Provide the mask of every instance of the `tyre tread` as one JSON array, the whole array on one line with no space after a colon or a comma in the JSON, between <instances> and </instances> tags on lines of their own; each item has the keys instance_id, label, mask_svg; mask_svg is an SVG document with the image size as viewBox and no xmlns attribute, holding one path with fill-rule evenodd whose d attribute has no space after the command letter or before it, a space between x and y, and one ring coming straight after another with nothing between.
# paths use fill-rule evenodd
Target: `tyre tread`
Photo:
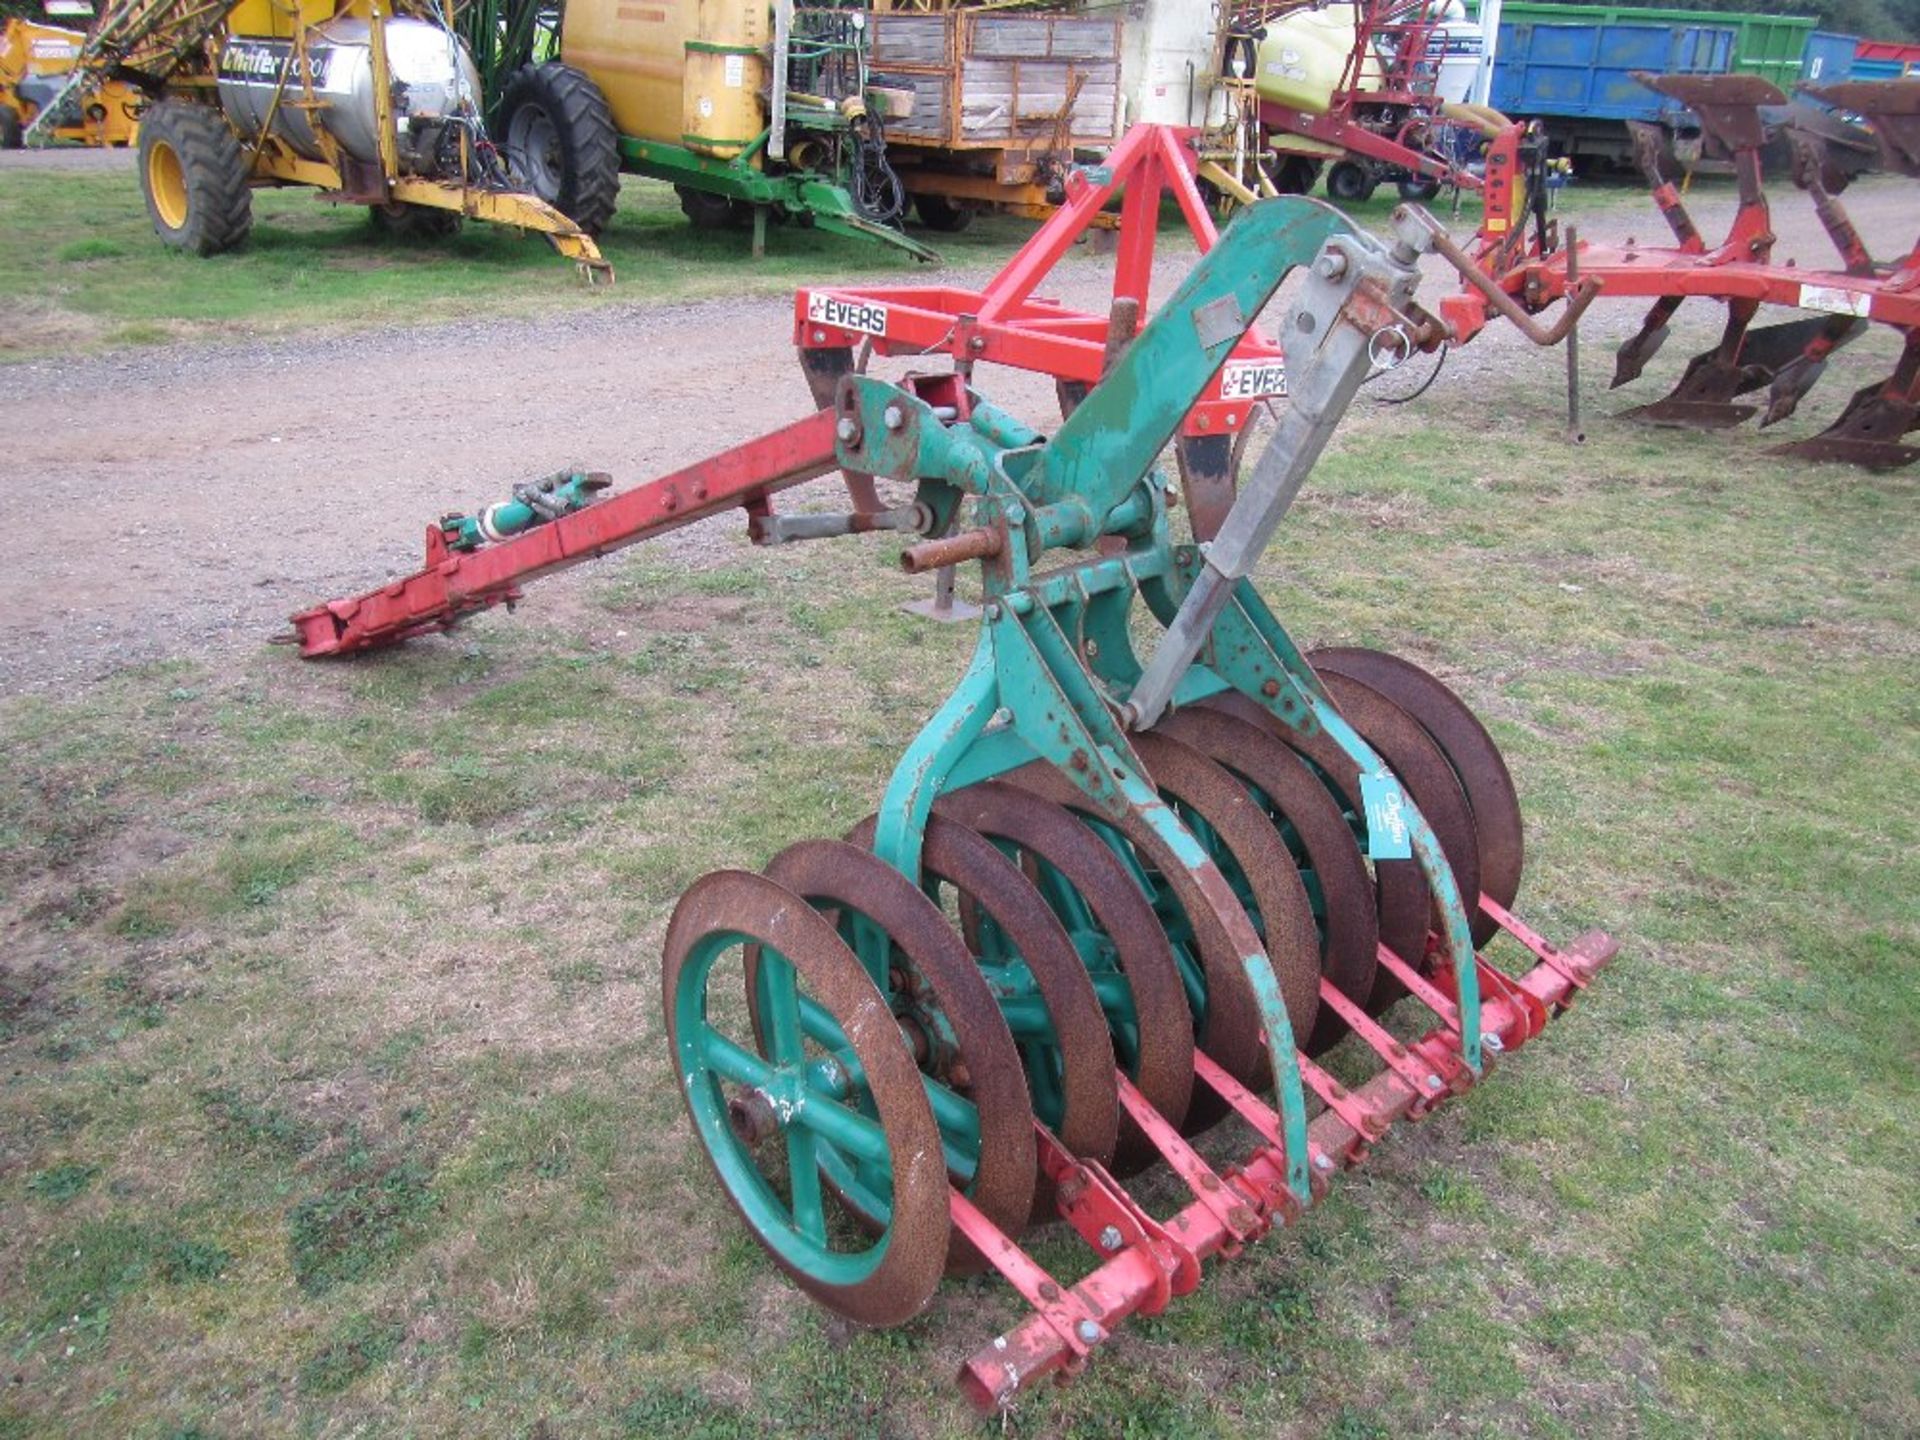
<instances>
[{"instance_id":1,"label":"tyre tread","mask_svg":"<svg viewBox=\"0 0 1920 1440\"><path fill-rule=\"evenodd\" d=\"M617 208L621 168L617 130L603 93L587 74L562 62L550 61L523 67L510 79L500 114L501 134L510 129L510 116L527 97L544 107L561 132L561 144L567 156L567 179L553 203L590 236L597 236L611 220Z\"/></svg>"},{"instance_id":2,"label":"tyre tread","mask_svg":"<svg viewBox=\"0 0 1920 1440\"><path fill-rule=\"evenodd\" d=\"M153 139L170 144L179 156L187 192L187 216L176 236L161 232L168 242L205 258L235 248L247 239L252 224L250 168L237 136L221 113L209 105L168 99L153 106L142 119L142 186L146 188L144 156ZM162 227L150 196L147 201L157 229Z\"/></svg>"}]
</instances>

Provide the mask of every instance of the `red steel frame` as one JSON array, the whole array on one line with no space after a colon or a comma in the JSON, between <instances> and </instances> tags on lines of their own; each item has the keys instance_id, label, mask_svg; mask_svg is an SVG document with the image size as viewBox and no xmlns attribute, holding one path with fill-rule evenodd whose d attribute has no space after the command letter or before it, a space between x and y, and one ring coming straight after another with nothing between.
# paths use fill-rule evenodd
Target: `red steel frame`
<instances>
[{"instance_id":1,"label":"red steel frame","mask_svg":"<svg viewBox=\"0 0 1920 1440\"><path fill-rule=\"evenodd\" d=\"M1200 164L1193 128L1143 124L1132 127L1100 167L1069 172L1066 201L981 291L947 286L830 286L802 288L795 296L795 343L804 351L845 351L868 342L881 356L949 355L963 371L974 362L992 362L1091 387L1100 380L1111 331L1111 316L1088 314L1035 294L1049 273L1116 195L1123 197L1112 293L1114 302L1131 302L1140 324L1148 312L1158 216L1164 194L1172 192L1201 252L1211 249L1219 233L1194 180ZM1181 433L1192 438L1237 433L1263 397L1283 393L1280 346L1251 329L1186 419Z\"/></svg>"},{"instance_id":2,"label":"red steel frame","mask_svg":"<svg viewBox=\"0 0 1920 1440\"><path fill-rule=\"evenodd\" d=\"M1697 358L1670 396L1635 413L1656 423L1720 426L1739 423L1759 407L1730 405L1732 398L1782 376L1764 424L1790 414L1831 353L1869 321L1899 330L1906 345L1900 363L1885 381L1857 392L1846 412L1823 433L1773 452L1887 468L1911 462L1920 450L1900 443L1902 434L1920 424L1920 242L1892 265L1876 265L1836 197L1826 190L1819 137L1797 135L1795 179L1809 194L1837 253L1838 268L1821 269L1773 259L1775 237L1761 176L1762 106L1784 100L1777 90L1752 76L1645 76L1642 82L1694 108L1708 137L1733 161L1738 205L1725 238L1710 248L1694 224L1676 187L1659 173L1658 146L1637 136L1655 202L1677 243L1667 246L1532 243L1516 230L1509 245L1481 251L1500 289L1530 311L1539 311L1582 286L1597 285L1604 296L1655 300L1640 334L1623 347L1616 385L1634 377L1665 335L1667 322L1686 297L1713 299L1727 306L1726 330L1718 347ZM1887 168L1920 177L1920 80L1853 83L1813 92L1870 117ZM1749 326L1763 304L1831 317L1803 347L1796 335L1785 353ZM1468 339L1486 323L1487 300L1469 291L1443 303L1458 340Z\"/></svg>"},{"instance_id":3,"label":"red steel frame","mask_svg":"<svg viewBox=\"0 0 1920 1440\"><path fill-rule=\"evenodd\" d=\"M1007 1406L1024 1386L1051 1373L1064 1381L1084 1367L1092 1351L1130 1316L1159 1314L1172 1299L1197 1288L1205 1259L1231 1258L1275 1225L1295 1222L1303 1209L1288 1189L1280 1117L1199 1051L1194 1072L1262 1142L1242 1164L1219 1171L1211 1166L1121 1077L1122 1104L1194 1197L1170 1219L1153 1218L1100 1166L1073 1158L1044 1127L1036 1128L1043 1170L1054 1185L1059 1212L1102 1261L1084 1278L1064 1286L954 1188L950 1193L951 1221L1024 1298L1034 1313L970 1357L958 1379L969 1401L987 1413ZM1396 1120L1419 1120L1450 1096L1464 1094L1478 1080L1462 1059L1457 1009L1446 997L1454 984L1441 947L1431 937L1424 975L1383 946L1378 958L1440 1022L1421 1039L1403 1046L1375 1024L1355 1025L1355 1035L1387 1062L1388 1068L1351 1092L1333 1083L1308 1131L1314 1201L1324 1197L1334 1172L1359 1165ZM1561 1014L1616 954L1617 942L1595 931L1558 950L1488 896L1480 896L1480 911L1532 954L1536 964L1516 980L1476 955L1483 998L1481 1023L1489 1055L1512 1053L1541 1032L1551 1015Z\"/></svg>"},{"instance_id":4,"label":"red steel frame","mask_svg":"<svg viewBox=\"0 0 1920 1440\"><path fill-rule=\"evenodd\" d=\"M305 658L332 657L397 643L417 634L447 629L466 615L521 598L521 584L738 506L747 509L750 520L771 514L770 495L835 470L834 414L824 410L779 430L496 543L471 551L452 551L438 525L426 528L426 565L413 575L357 597L333 601L293 616L294 638Z\"/></svg>"},{"instance_id":5,"label":"red steel frame","mask_svg":"<svg viewBox=\"0 0 1920 1440\"><path fill-rule=\"evenodd\" d=\"M1203 253L1219 235L1195 184L1194 130L1145 125L1134 127L1099 168L1069 176L1067 201L981 292L952 287L811 287L795 295L796 341L806 351L838 351L850 361L852 346L868 341L883 355L949 355L963 373L982 360L1052 375L1068 385L1092 386L1101 376L1112 334L1111 317L1080 313L1034 293L1053 267L1117 194L1123 197L1112 296L1144 322L1162 197L1172 191ZM438 526L427 527L425 565L412 575L362 595L330 602L293 616L293 639L307 659L339 656L403 641L416 634L446 629L468 614L520 599L524 582L734 507L746 507L750 520L770 514L773 493L834 471L832 416L824 409L810 418L477 551L453 551ZM1250 329L1185 423L1183 436L1232 437L1266 395L1284 392L1280 346ZM868 317L869 329L808 319L810 310L836 307L842 319ZM857 510L878 509L869 480L850 476Z\"/></svg>"}]
</instances>

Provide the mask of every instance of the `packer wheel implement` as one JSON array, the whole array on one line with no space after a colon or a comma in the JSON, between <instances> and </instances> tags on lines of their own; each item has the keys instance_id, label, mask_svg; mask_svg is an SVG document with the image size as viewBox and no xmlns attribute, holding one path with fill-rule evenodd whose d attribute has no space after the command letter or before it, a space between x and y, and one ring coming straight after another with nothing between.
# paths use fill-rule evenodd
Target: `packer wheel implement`
<instances>
[{"instance_id":1,"label":"packer wheel implement","mask_svg":"<svg viewBox=\"0 0 1920 1440\"><path fill-rule=\"evenodd\" d=\"M754 872L722 869L687 890L667 928L662 990L673 1061L693 1129L722 1190L774 1263L824 1306L866 1326L910 1321L947 1273L997 1271L1031 1309L962 1367L964 1394L992 1410L1044 1375L1069 1376L1131 1315L1158 1313L1271 1229L1292 1223L1393 1130L1468 1091L1585 990L1616 949L1597 931L1559 949L1512 915L1524 853L1513 780L1486 730L1438 677L1377 650L1300 651L1250 581L1255 565L1362 382L1382 338L1433 350L1454 334L1413 298L1434 222L1404 206L1383 242L1312 200L1281 196L1244 209L1148 323L1117 302L1107 359L1050 436L984 398L967 361L891 384L862 373L847 345L811 349L816 415L618 495L593 473L559 474L428 531L429 565L381 590L295 617L305 654L348 654L436 628L520 595L521 582L724 510L743 508L759 544L899 530L907 572L977 564L981 602L973 659L899 760L872 816L846 836L800 840ZM1162 452L1217 396L1221 368L1248 354L1255 320L1288 275L1303 271L1279 320L1289 392L1265 448L1190 541L1175 537ZM776 514L777 492L839 471L855 504L846 515ZM1024 1247L1025 1234L1062 1221L1088 1252L1078 1274L1055 1276ZM1035 312L976 336L989 346L1056 328ZM1121 1179L1160 1170L1152 1207ZM860 299L834 299L837 321L867 323ZM876 480L915 486L912 501L883 501Z\"/></svg>"},{"instance_id":2,"label":"packer wheel implement","mask_svg":"<svg viewBox=\"0 0 1920 1440\"><path fill-rule=\"evenodd\" d=\"M1381 651L1299 651L1246 578L1359 384L1383 329L1434 347L1448 331L1414 303L1415 265L1430 230L1403 214L1386 244L1357 233L1325 206L1282 198L1249 209L1046 438L982 399L963 370L887 384L845 367L821 381L834 443L811 469L916 483L917 542L902 557L908 572L978 561L984 602L975 659L897 766L877 812L843 840L805 841L776 857L764 875L833 924L845 994L799 1001L796 1043L765 1019L779 996L755 995L756 1028L767 1081L741 1062L717 1082L676 1042L695 1127L720 1179L771 1255L825 1304L865 1324L925 1302L930 1274L990 1266L1017 1287L1033 1314L967 1363L960 1384L975 1403L993 1409L1042 1374L1071 1374L1129 1314L1156 1312L1199 1283L1203 1267L1299 1216L1393 1127L1463 1092L1536 1034L1614 954L1598 933L1558 951L1511 916L1523 853L1512 779L1484 727L1437 677ZM1209 545L1176 543L1157 458L1285 275L1303 265L1309 273L1283 323L1293 398ZM763 1177L738 1166L737 1138L716 1126L715 1083L790 1166L812 1158L817 1177L796 1184L809 1215L829 1197L863 1234L879 1230L900 1277L883 1302L840 1279L848 1261L791 1243L790 1212L763 1204ZM680 935L764 929L764 893L743 891L736 916L709 877L688 893L670 928L667 1005L684 1014ZM939 1154L949 1230L921 1217L925 1196L901 1190L903 1145L931 1115ZM1055 1279L1022 1246L1027 1228L1062 1219L1088 1244L1092 1265L1079 1279ZM1117 1178L1165 1163L1188 1199L1171 1214L1151 1211ZM1231 1166L1205 1159L1191 1138L1224 1123L1246 1136ZM1337 1045L1375 1064L1372 1079L1347 1085L1315 1058ZM1374 1017L1402 1001L1431 1016L1418 1040ZM1481 949L1511 935L1536 964L1510 975ZM1138 645L1140 615L1156 622L1155 643ZM906 1055L921 1089L895 1072Z\"/></svg>"}]
</instances>

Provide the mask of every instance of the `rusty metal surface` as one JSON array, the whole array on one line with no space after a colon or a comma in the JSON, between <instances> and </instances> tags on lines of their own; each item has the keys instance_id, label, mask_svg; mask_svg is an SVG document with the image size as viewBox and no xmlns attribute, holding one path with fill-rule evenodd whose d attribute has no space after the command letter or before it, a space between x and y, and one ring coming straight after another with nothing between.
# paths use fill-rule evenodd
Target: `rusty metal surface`
<instances>
[{"instance_id":1,"label":"rusty metal surface","mask_svg":"<svg viewBox=\"0 0 1920 1440\"><path fill-rule=\"evenodd\" d=\"M1643 85L1680 102L1696 112L1704 131L1727 151L1759 149L1766 137L1757 106L1785 106L1787 97L1773 83L1760 76L1748 74L1695 75L1687 74L1664 75L1635 71L1632 76Z\"/></svg>"},{"instance_id":2,"label":"rusty metal surface","mask_svg":"<svg viewBox=\"0 0 1920 1440\"><path fill-rule=\"evenodd\" d=\"M1233 505L1237 488L1239 449L1234 435L1177 436L1174 453L1181 484L1181 495L1188 511L1191 530L1195 541L1204 542L1215 539Z\"/></svg>"},{"instance_id":3,"label":"rusty metal surface","mask_svg":"<svg viewBox=\"0 0 1920 1440\"><path fill-rule=\"evenodd\" d=\"M1417 963L1424 951L1431 909L1425 881L1412 860L1371 861L1378 914L1379 943ZM1262 706L1244 695L1229 692L1207 699L1201 706L1236 716L1272 734L1316 766L1343 808L1356 816L1362 810L1358 765L1322 730L1306 736L1290 729ZM1399 998L1401 991L1388 975L1376 971L1375 984L1366 1007L1375 1014Z\"/></svg>"},{"instance_id":4,"label":"rusty metal surface","mask_svg":"<svg viewBox=\"0 0 1920 1440\"><path fill-rule=\"evenodd\" d=\"M1920 331L1909 335L1894 373L1883 382L1858 390L1840 416L1827 429L1810 438L1771 449L1768 453L1822 461L1844 461L1874 471L1895 469L1920 456L1920 448L1903 442L1903 437L1920 425Z\"/></svg>"},{"instance_id":5,"label":"rusty metal surface","mask_svg":"<svg viewBox=\"0 0 1920 1440\"><path fill-rule=\"evenodd\" d=\"M1251 890L1265 951L1278 979L1295 1037L1310 1035L1319 1006L1319 946L1311 909L1296 866L1266 815L1234 776L1194 749L1164 733L1149 731L1133 738L1151 781L1164 797L1196 814L1223 844Z\"/></svg>"},{"instance_id":6,"label":"rusty metal surface","mask_svg":"<svg viewBox=\"0 0 1920 1440\"><path fill-rule=\"evenodd\" d=\"M985 837L952 820L936 815L926 825L922 857L922 872L971 900L1009 938L1031 973L1048 1012L1057 1042L1063 1107L1053 1132L1073 1153L1105 1165L1112 1159L1117 1141L1120 1111L1116 1083L1117 1067L1105 1015L1089 975L1059 921L1026 876ZM850 832L849 841L863 849L871 848L876 822L871 816ZM1043 1183L1036 1191L1036 1209L1047 1214L1051 1203Z\"/></svg>"},{"instance_id":7,"label":"rusty metal surface","mask_svg":"<svg viewBox=\"0 0 1920 1440\"><path fill-rule=\"evenodd\" d=\"M1377 966L1378 922L1375 893L1355 836L1330 793L1295 752L1261 728L1233 715L1193 706L1168 716L1158 729L1244 779L1264 794L1270 812L1294 829L1306 866L1314 872L1322 900L1325 932L1321 941L1321 974L1354 1002L1364 1004L1372 991ZM1323 1004L1302 1048L1312 1055L1321 1053L1345 1035L1347 1027L1331 1007Z\"/></svg>"},{"instance_id":8,"label":"rusty metal surface","mask_svg":"<svg viewBox=\"0 0 1920 1440\"><path fill-rule=\"evenodd\" d=\"M800 1287L828 1308L859 1323L874 1326L902 1323L920 1312L938 1284L948 1254L950 1227L947 1185L940 1138L916 1064L886 1002L829 922L793 893L761 875L729 869L706 874L682 895L669 924L664 944L662 978L669 1049L691 1110L677 1030L675 997L688 957L704 938L722 932L747 936L778 951L792 964L804 989L833 1015L852 1043L889 1148L893 1184L890 1240L875 1269L863 1278L847 1284L830 1284L789 1261L768 1244L768 1256ZM748 1227L754 1228L705 1146L720 1187Z\"/></svg>"},{"instance_id":9,"label":"rusty metal surface","mask_svg":"<svg viewBox=\"0 0 1920 1440\"><path fill-rule=\"evenodd\" d=\"M1773 384L1782 372L1811 353L1823 355L1866 325L1855 318L1818 315L1750 329L1759 302L1731 301L1724 335L1718 347L1694 356L1668 397L1623 414L1652 424L1708 429L1732 428L1759 411L1758 405L1733 405L1733 398Z\"/></svg>"},{"instance_id":10,"label":"rusty metal surface","mask_svg":"<svg viewBox=\"0 0 1920 1440\"><path fill-rule=\"evenodd\" d=\"M972 1202L997 1225L1017 1231L1032 1210L1037 1174L1032 1111L1016 1047L986 982L940 910L910 881L867 851L834 839L797 841L766 866L767 877L811 902L864 914L884 932L896 950L892 971L904 985L889 998L924 1071L973 1103L978 1111L980 1142L976 1169L965 1189ZM948 1273L978 1273L988 1263L958 1231L952 1234L947 1263ZM941 1055L935 1032L915 1016L931 1010L952 1030L957 1055ZM756 1010L755 968L750 954L747 981L748 1005Z\"/></svg>"},{"instance_id":11,"label":"rusty metal surface","mask_svg":"<svg viewBox=\"0 0 1920 1440\"><path fill-rule=\"evenodd\" d=\"M986 782L943 796L934 811L992 839L1003 840L1052 868L1078 893L1114 950L1114 963L1127 980L1138 1025L1133 1080L1154 1109L1176 1126L1185 1118L1193 1090L1194 1024L1171 947L1150 904L1116 856L1064 808L1003 782ZM1135 1173L1158 1156L1134 1123L1124 1121L1112 1169L1119 1174Z\"/></svg>"},{"instance_id":12,"label":"rusty metal surface","mask_svg":"<svg viewBox=\"0 0 1920 1440\"><path fill-rule=\"evenodd\" d=\"M1472 815L1463 788L1441 749L1413 717L1378 691L1344 675L1328 673L1321 679L1336 706L1366 741L1381 755L1407 790L1436 833L1461 896L1471 908L1481 891L1480 865ZM1425 949L1424 940L1420 948L1402 957L1419 962Z\"/></svg>"},{"instance_id":13,"label":"rusty metal surface","mask_svg":"<svg viewBox=\"0 0 1920 1440\"><path fill-rule=\"evenodd\" d=\"M1472 813L1481 871L1481 890L1503 907L1511 907L1518 892L1524 867L1524 828L1516 787L1496 743L1466 703L1450 687L1429 672L1398 655L1356 647L1338 647L1310 651L1306 657L1317 671L1346 675L1372 687L1412 715L1440 747L1456 773ZM1476 945L1484 945L1499 931L1496 922L1478 909L1476 896L1466 897L1473 912L1472 932Z\"/></svg>"},{"instance_id":14,"label":"rusty metal surface","mask_svg":"<svg viewBox=\"0 0 1920 1440\"><path fill-rule=\"evenodd\" d=\"M1011 782L1099 823L1114 825L1147 865L1167 882L1192 928L1206 987L1206 1012L1199 1025L1199 1047L1240 1084L1262 1087L1270 1076L1258 1004L1241 957L1262 951L1259 935L1217 868L1209 865L1204 873L1190 870L1180 863L1151 827L1132 811L1116 820L1097 810L1081 791L1050 765L1038 762L1012 773ZM1224 1118L1226 1107L1204 1089L1195 1090L1181 1130L1192 1135Z\"/></svg>"}]
</instances>

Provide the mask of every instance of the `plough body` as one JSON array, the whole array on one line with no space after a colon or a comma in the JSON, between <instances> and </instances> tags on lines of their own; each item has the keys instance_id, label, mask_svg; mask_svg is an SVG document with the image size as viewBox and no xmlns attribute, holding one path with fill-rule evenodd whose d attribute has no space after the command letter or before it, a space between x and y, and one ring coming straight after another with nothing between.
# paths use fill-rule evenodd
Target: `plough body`
<instances>
[{"instance_id":1,"label":"plough body","mask_svg":"<svg viewBox=\"0 0 1920 1440\"><path fill-rule=\"evenodd\" d=\"M1564 245L1542 212L1505 247L1489 247L1482 255L1502 291L1533 313L1562 300L1577 283L1596 285L1606 297L1654 299L1641 329L1619 351L1613 385L1636 379L1669 335L1672 317L1687 299L1709 299L1725 306L1725 325L1719 345L1695 357L1669 396L1627 413L1647 423L1716 429L1732 427L1760 413L1763 428L1790 416L1824 372L1830 355L1878 323L1901 334L1904 352L1891 376L1858 392L1836 421L1818 435L1774 448L1773 453L1887 469L1910 463L1920 452L1902 438L1920 423L1920 245L1889 264L1873 259L1838 197L1847 177L1828 156L1826 135L1790 128L1796 184L1808 195L1837 255L1837 267L1822 268L1776 258L1773 217L1762 184L1761 151L1768 137L1761 110L1784 105L1787 97L1759 76L1638 76L1642 83L1687 104L1699 117L1708 146L1733 164L1738 204L1724 239L1711 246L1697 228L1676 185L1661 172L1661 138L1649 127L1636 127L1636 150L1675 245ZM1806 88L1806 93L1867 120L1887 170L1920 177L1920 79ZM1755 329L1752 323L1766 304L1801 311L1798 319ZM1462 339L1471 336L1483 317L1448 311ZM1763 389L1766 403L1736 403Z\"/></svg>"}]
</instances>

